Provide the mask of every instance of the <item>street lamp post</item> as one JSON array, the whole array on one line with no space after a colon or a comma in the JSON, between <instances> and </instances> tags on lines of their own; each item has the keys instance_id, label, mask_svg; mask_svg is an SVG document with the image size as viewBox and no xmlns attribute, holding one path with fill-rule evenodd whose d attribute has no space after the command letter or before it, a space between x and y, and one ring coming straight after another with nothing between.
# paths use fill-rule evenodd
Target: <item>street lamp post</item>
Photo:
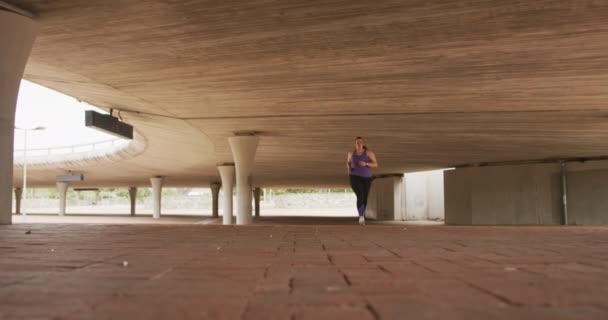
<instances>
[{"instance_id":1,"label":"street lamp post","mask_svg":"<svg viewBox=\"0 0 608 320\"><path fill-rule=\"evenodd\" d=\"M21 203L22 215L26 217L26 212L27 190L27 135L28 131L37 131L46 129L45 127L40 126L33 128L23 128L15 127L15 129L21 130L24 132L23 163L23 197Z\"/></svg>"}]
</instances>

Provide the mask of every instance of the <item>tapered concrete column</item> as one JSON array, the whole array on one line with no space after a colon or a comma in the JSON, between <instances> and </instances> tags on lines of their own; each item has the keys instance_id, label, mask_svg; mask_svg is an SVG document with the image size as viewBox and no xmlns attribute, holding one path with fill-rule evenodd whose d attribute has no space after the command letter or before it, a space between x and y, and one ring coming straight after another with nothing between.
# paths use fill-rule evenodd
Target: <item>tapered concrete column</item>
<instances>
[{"instance_id":1,"label":"tapered concrete column","mask_svg":"<svg viewBox=\"0 0 608 320\"><path fill-rule=\"evenodd\" d=\"M131 216L135 216L136 210L136 203L137 191L138 191L137 187L131 187L129 188L130 206L130 214Z\"/></svg>"},{"instance_id":2,"label":"tapered concrete column","mask_svg":"<svg viewBox=\"0 0 608 320\"><path fill-rule=\"evenodd\" d=\"M15 213L17 214L21 214L21 202L23 191L23 189L21 188L15 188L14 193L15 191L15 196L16 208Z\"/></svg>"},{"instance_id":3,"label":"tapered concrete column","mask_svg":"<svg viewBox=\"0 0 608 320\"><path fill-rule=\"evenodd\" d=\"M162 187L163 177L158 176L156 177L150 178L151 183L153 190L153 197L154 205L153 218L158 219L156 218L160 218L161 212L161 199Z\"/></svg>"},{"instance_id":4,"label":"tapered concrete column","mask_svg":"<svg viewBox=\"0 0 608 320\"><path fill-rule=\"evenodd\" d=\"M253 193L255 208L255 216L258 217L260 216L260 203L261 189L259 188L255 188L253 189Z\"/></svg>"},{"instance_id":5,"label":"tapered concrete column","mask_svg":"<svg viewBox=\"0 0 608 320\"><path fill-rule=\"evenodd\" d=\"M0 11L0 138L0 224L12 224L12 198L11 191L13 187L13 151L15 116L17 98L21 79L37 32L37 25L29 18L6 11Z\"/></svg>"},{"instance_id":6,"label":"tapered concrete column","mask_svg":"<svg viewBox=\"0 0 608 320\"><path fill-rule=\"evenodd\" d=\"M243 225L250 224L252 220L252 179L251 175L254 163L255 155L260 137L252 136L235 136L229 138L229 141L235 162L237 193L237 225Z\"/></svg>"},{"instance_id":7,"label":"tapered concrete column","mask_svg":"<svg viewBox=\"0 0 608 320\"><path fill-rule=\"evenodd\" d=\"M222 191L224 195L223 204L223 224L228 225L232 224L233 210L233 191L235 176L235 169L234 165L231 164L227 165L222 165L217 167L220 173L222 184Z\"/></svg>"},{"instance_id":8,"label":"tapered concrete column","mask_svg":"<svg viewBox=\"0 0 608 320\"><path fill-rule=\"evenodd\" d=\"M219 193L221 185L219 182L215 182L210 185L210 186L212 194L212 217L216 219L219 215L218 211L219 199Z\"/></svg>"},{"instance_id":9,"label":"tapered concrete column","mask_svg":"<svg viewBox=\"0 0 608 320\"><path fill-rule=\"evenodd\" d=\"M66 203L67 191L69 186L69 182L58 182L56 183L60 199L59 208L59 215L61 216L65 215L66 211Z\"/></svg>"}]
</instances>

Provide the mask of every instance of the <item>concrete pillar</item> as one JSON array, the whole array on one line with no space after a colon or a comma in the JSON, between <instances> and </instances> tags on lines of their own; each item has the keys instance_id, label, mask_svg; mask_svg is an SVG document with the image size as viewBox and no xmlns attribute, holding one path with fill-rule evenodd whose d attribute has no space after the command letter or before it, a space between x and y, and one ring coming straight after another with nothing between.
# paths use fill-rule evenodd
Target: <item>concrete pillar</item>
<instances>
[{"instance_id":1,"label":"concrete pillar","mask_svg":"<svg viewBox=\"0 0 608 320\"><path fill-rule=\"evenodd\" d=\"M260 203L261 189L259 188L255 188L253 189L253 193L255 208L255 217L259 217L260 215Z\"/></svg>"},{"instance_id":2,"label":"concrete pillar","mask_svg":"<svg viewBox=\"0 0 608 320\"><path fill-rule=\"evenodd\" d=\"M60 199L59 210L59 215L61 216L65 215L66 211L66 203L67 191L69 186L69 182L58 182L56 183Z\"/></svg>"},{"instance_id":3,"label":"concrete pillar","mask_svg":"<svg viewBox=\"0 0 608 320\"><path fill-rule=\"evenodd\" d=\"M20 83L37 31L37 26L31 19L8 11L0 11L0 138L0 224L12 224L12 197L11 192L13 185L13 148L16 104Z\"/></svg>"},{"instance_id":4,"label":"concrete pillar","mask_svg":"<svg viewBox=\"0 0 608 320\"><path fill-rule=\"evenodd\" d=\"M210 186L212 194L212 217L216 219L219 215L218 211L219 199L219 193L221 185L219 182L215 182L210 185Z\"/></svg>"},{"instance_id":5,"label":"concrete pillar","mask_svg":"<svg viewBox=\"0 0 608 320\"><path fill-rule=\"evenodd\" d=\"M150 179L153 190L153 197L154 205L153 218L157 219L160 218L161 212L161 197L162 189L163 177L159 176L157 176L150 178Z\"/></svg>"},{"instance_id":6,"label":"concrete pillar","mask_svg":"<svg viewBox=\"0 0 608 320\"><path fill-rule=\"evenodd\" d=\"M137 191L138 191L137 187L131 187L129 188L130 206L130 214L131 216L135 216L136 212L136 205Z\"/></svg>"},{"instance_id":7,"label":"concrete pillar","mask_svg":"<svg viewBox=\"0 0 608 320\"><path fill-rule=\"evenodd\" d=\"M255 155L260 137L252 136L235 136L229 138L229 141L235 162L237 193L237 225L243 225L250 224L252 220L252 179L251 175L253 168Z\"/></svg>"},{"instance_id":8,"label":"concrete pillar","mask_svg":"<svg viewBox=\"0 0 608 320\"><path fill-rule=\"evenodd\" d=\"M17 214L21 214L21 202L23 191L23 189L21 188L15 188L14 192L15 192L16 209L15 212Z\"/></svg>"},{"instance_id":9,"label":"concrete pillar","mask_svg":"<svg viewBox=\"0 0 608 320\"><path fill-rule=\"evenodd\" d=\"M226 165L221 165L217 167L220 173L222 184L222 190L224 195L223 212L223 224L228 225L232 224L233 208L233 191L235 176L235 168L233 164Z\"/></svg>"}]
</instances>

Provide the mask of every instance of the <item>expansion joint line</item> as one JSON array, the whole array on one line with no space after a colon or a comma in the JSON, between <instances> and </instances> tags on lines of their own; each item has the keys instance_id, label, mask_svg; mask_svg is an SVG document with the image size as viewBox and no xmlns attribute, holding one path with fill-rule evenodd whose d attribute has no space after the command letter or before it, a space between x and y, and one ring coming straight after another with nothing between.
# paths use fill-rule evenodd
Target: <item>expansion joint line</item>
<instances>
[{"instance_id":1,"label":"expansion joint line","mask_svg":"<svg viewBox=\"0 0 608 320\"><path fill-rule=\"evenodd\" d=\"M598 112L603 110L597 109L589 109L567 110L554 109L542 110L531 110L527 111L515 110L478 111L449 111L427 112L389 112L345 113L302 114L283 114L261 115L224 116L188 117L179 117L161 114L133 110L118 108L112 108L120 112L167 118L177 120L224 120L247 119L260 119L293 118L324 118L328 117L339 118L366 117L394 116L439 115L457 115L490 114L517 114L528 113L532 114L541 113L583 112Z\"/></svg>"}]
</instances>

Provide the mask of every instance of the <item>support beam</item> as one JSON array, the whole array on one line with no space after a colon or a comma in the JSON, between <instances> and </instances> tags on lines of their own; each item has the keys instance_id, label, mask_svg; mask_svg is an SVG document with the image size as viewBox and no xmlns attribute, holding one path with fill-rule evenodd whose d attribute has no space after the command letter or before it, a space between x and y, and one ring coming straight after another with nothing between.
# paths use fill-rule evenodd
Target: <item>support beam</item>
<instances>
[{"instance_id":1,"label":"support beam","mask_svg":"<svg viewBox=\"0 0 608 320\"><path fill-rule=\"evenodd\" d=\"M157 219L160 218L161 214L161 203L162 189L163 177L159 176L157 176L150 178L150 179L153 191L153 199L154 205L153 218Z\"/></svg>"},{"instance_id":2,"label":"support beam","mask_svg":"<svg viewBox=\"0 0 608 320\"><path fill-rule=\"evenodd\" d=\"M32 12L28 11L17 6L11 4L4 1L0 0L0 10L10 11L19 15L24 16L30 18L34 18L35 16Z\"/></svg>"},{"instance_id":3,"label":"support beam","mask_svg":"<svg viewBox=\"0 0 608 320\"><path fill-rule=\"evenodd\" d=\"M219 214L219 208L218 210L219 204L219 194L221 186L220 182L215 182L210 185L210 187L212 194L212 217L214 218L218 218Z\"/></svg>"},{"instance_id":4,"label":"support beam","mask_svg":"<svg viewBox=\"0 0 608 320\"><path fill-rule=\"evenodd\" d=\"M136 212L136 205L137 191L138 191L137 187L131 187L129 188L130 206L130 214L131 216L135 216Z\"/></svg>"},{"instance_id":5,"label":"support beam","mask_svg":"<svg viewBox=\"0 0 608 320\"><path fill-rule=\"evenodd\" d=\"M23 189L21 188L15 188L14 192L15 194L16 209L15 212L17 214L21 214L21 202L23 191Z\"/></svg>"},{"instance_id":6,"label":"support beam","mask_svg":"<svg viewBox=\"0 0 608 320\"><path fill-rule=\"evenodd\" d=\"M0 10L0 136L0 225L12 223L12 198L11 191L13 187L13 148L16 104L20 84L27 61L37 33L37 27L33 20L24 16L7 11Z\"/></svg>"},{"instance_id":7,"label":"support beam","mask_svg":"<svg viewBox=\"0 0 608 320\"><path fill-rule=\"evenodd\" d=\"M255 188L253 189L253 193L255 208L255 217L259 217L260 215L260 203L261 189L259 188Z\"/></svg>"},{"instance_id":8,"label":"support beam","mask_svg":"<svg viewBox=\"0 0 608 320\"><path fill-rule=\"evenodd\" d=\"M66 203L67 191L69 186L69 182L58 182L56 183L60 199L59 208L59 215L61 216L65 215L66 211Z\"/></svg>"},{"instance_id":9,"label":"support beam","mask_svg":"<svg viewBox=\"0 0 608 320\"><path fill-rule=\"evenodd\" d=\"M233 221L233 191L235 176L235 168L233 164L218 165L218 169L220 173L222 184L222 191L224 195L223 206L223 225L231 225Z\"/></svg>"},{"instance_id":10,"label":"support beam","mask_svg":"<svg viewBox=\"0 0 608 320\"><path fill-rule=\"evenodd\" d=\"M251 174L253 169L255 156L260 137L254 136L235 136L229 138L229 142L235 162L237 191L237 225L244 225L252 223L252 178Z\"/></svg>"}]
</instances>

